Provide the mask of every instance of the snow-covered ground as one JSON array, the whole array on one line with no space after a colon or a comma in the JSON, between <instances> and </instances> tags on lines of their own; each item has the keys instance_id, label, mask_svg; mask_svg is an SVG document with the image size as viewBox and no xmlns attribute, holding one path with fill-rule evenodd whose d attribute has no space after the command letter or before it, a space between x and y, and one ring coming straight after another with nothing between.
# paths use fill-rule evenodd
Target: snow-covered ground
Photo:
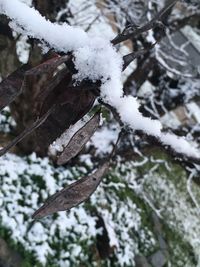
<instances>
[{"instance_id":1,"label":"snow-covered ground","mask_svg":"<svg viewBox=\"0 0 200 267\"><path fill-rule=\"evenodd\" d=\"M137 233L147 250L156 243L151 232L148 228L142 225L141 211L128 195L126 196L127 185L124 179L116 178L115 182L110 178L106 179L92 196L89 203L83 204L67 212L61 212L54 216L38 221L33 221L31 217L33 213L42 203L46 198L64 185L71 183L77 178L79 178L86 173L86 168L82 167L62 168L56 168L51 165L47 158L42 159L38 158L33 153L31 156L22 158L8 153L7 155L0 158L0 181L1 185L0 200L0 218L1 226L8 229L13 240L17 243L19 242L28 251L33 252L39 261L44 264L47 262L48 257L52 258L57 266L71 266L72 263L87 262L89 255L88 250L90 246L94 245L97 233L101 233L102 229L96 229L96 213L104 219L110 240L110 246L116 248L114 249L117 259L117 265L122 266L134 264L134 257L139 251L137 240L131 236L131 231ZM125 197L120 197L121 193ZM59 253L59 257L55 256Z\"/></svg>"}]
</instances>

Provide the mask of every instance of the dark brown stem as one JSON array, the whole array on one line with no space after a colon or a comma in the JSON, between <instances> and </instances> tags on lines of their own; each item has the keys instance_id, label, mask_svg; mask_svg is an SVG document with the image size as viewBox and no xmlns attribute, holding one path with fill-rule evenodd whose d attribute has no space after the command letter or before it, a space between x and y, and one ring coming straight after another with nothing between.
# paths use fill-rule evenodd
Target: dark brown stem
<instances>
[{"instance_id":1,"label":"dark brown stem","mask_svg":"<svg viewBox=\"0 0 200 267\"><path fill-rule=\"evenodd\" d=\"M111 42L114 46L115 45L127 40L128 39L134 38L141 34L158 26L159 26L160 22L162 25L162 21L167 13L168 13L178 1L177 0L173 1L166 6L159 12L157 14L154 18L147 23L142 26L138 28L135 28L135 24L134 27L129 27L124 29L122 33L118 34Z\"/></svg>"},{"instance_id":2,"label":"dark brown stem","mask_svg":"<svg viewBox=\"0 0 200 267\"><path fill-rule=\"evenodd\" d=\"M35 121L32 125L28 127L15 138L7 145L2 149L0 151L0 156L4 155L5 153L22 140L28 135L31 133L36 129L42 124L44 123L49 116L54 110L55 109L55 105L51 107L48 112L43 115L42 117Z\"/></svg>"}]
</instances>

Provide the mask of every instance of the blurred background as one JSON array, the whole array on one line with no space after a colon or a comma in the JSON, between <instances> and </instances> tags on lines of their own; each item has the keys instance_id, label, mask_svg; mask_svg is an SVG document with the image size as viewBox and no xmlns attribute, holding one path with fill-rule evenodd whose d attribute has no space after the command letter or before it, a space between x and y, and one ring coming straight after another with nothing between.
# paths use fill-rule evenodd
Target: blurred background
<instances>
[{"instance_id":1,"label":"blurred background","mask_svg":"<svg viewBox=\"0 0 200 267\"><path fill-rule=\"evenodd\" d=\"M65 185L69 184L91 171L105 157L110 153L120 130L120 126L106 107L102 109L102 124L78 156L60 168L46 155L42 158L34 149L34 140L33 136L26 139L19 144L9 153L0 158L0 267L61 267L115 266L140 267L200 267L200 166L190 161L178 159L163 149L153 140L147 139L140 132L126 133L126 137L120 141L115 162L96 191L88 201L67 212L61 212L37 221L31 219L32 214L47 198ZM130 94L137 97L141 105L140 110L144 115L161 121L165 129L180 135L186 136L187 140L200 144L200 4L198 0L179 1L161 20L166 29L156 24L154 28L116 46L121 55L146 49L124 72L123 77L125 94ZM27 5L34 6L40 13L53 22L64 23L81 27L92 36L96 35L111 40L126 27L131 24L136 28L151 20L165 5L170 4L171 0L86 0L23 0ZM0 81L24 64L34 67L45 59L44 51L37 41L18 34L10 29L8 19L0 14ZM32 120L33 92L26 90L10 106L3 109L0 116L0 143L2 147L16 136ZM155 41L159 42L153 49L149 49Z\"/></svg>"}]
</instances>

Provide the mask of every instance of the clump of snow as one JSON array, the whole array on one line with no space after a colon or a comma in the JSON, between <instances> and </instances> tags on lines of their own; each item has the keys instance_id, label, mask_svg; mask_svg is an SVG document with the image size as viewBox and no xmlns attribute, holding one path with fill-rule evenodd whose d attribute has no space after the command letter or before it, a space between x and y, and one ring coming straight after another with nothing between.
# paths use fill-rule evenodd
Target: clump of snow
<instances>
[{"instance_id":1,"label":"clump of snow","mask_svg":"<svg viewBox=\"0 0 200 267\"><path fill-rule=\"evenodd\" d=\"M175 137L169 134L166 136L161 133L162 126L159 121L144 117L142 115L138 110L139 106L137 99L131 96L123 96L122 74L121 76L123 62L122 57L111 44L109 41L99 37L91 37L83 30L77 27L72 27L65 23L61 25L51 23L39 14L39 12L23 3L18 0L9 1L5 0L0 0L0 12L5 14L12 19L10 25L14 30L26 35L39 39L44 43L45 49L48 46L58 51L67 52L73 52L75 66L78 72L74 76L74 80L79 81L86 79L94 81L101 80L101 96L104 101L114 107L119 114L122 121L134 130L138 129L143 131L158 138L163 142L171 147L178 152L191 156L192 154L196 157L200 158L200 152L190 145L186 145L186 140L181 141L181 138L176 138L176 142L172 142Z\"/></svg>"},{"instance_id":2,"label":"clump of snow","mask_svg":"<svg viewBox=\"0 0 200 267\"><path fill-rule=\"evenodd\" d=\"M116 143L119 132L119 130L114 128L115 129L109 129L106 127L102 127L101 129L97 130L91 138L91 140L90 144L94 146L97 150L97 153L110 153L112 150L112 144L114 144Z\"/></svg>"},{"instance_id":3,"label":"clump of snow","mask_svg":"<svg viewBox=\"0 0 200 267\"><path fill-rule=\"evenodd\" d=\"M190 143L183 137L181 137L181 138L175 135L168 133L163 133L161 137L161 141L164 142L162 143L168 145L175 149L176 151L180 153L185 154L188 156L193 157L199 157L199 153L198 149L195 148L195 144Z\"/></svg>"},{"instance_id":4,"label":"clump of snow","mask_svg":"<svg viewBox=\"0 0 200 267\"><path fill-rule=\"evenodd\" d=\"M84 44L88 42L88 37L86 33L81 29L77 27L71 27L65 23L62 25L54 24L42 17L38 11L17 0L13 0L12 2L4 0L0 0L0 11L5 14L9 16L12 20L11 27L17 32L25 33L24 34L41 40L47 43L50 47L54 47L56 50L65 52L68 51L72 51L77 48L84 46Z\"/></svg>"},{"instance_id":5,"label":"clump of snow","mask_svg":"<svg viewBox=\"0 0 200 267\"><path fill-rule=\"evenodd\" d=\"M20 37L16 44L16 52L21 63L26 64L28 61L30 49L30 44L28 44L27 39L29 39L25 36L20 36Z\"/></svg>"},{"instance_id":6,"label":"clump of snow","mask_svg":"<svg viewBox=\"0 0 200 267\"><path fill-rule=\"evenodd\" d=\"M0 116L0 132L2 132L6 133L10 132L11 128L16 126L16 122L14 120L10 115L10 111L9 107L6 107L1 111Z\"/></svg>"},{"instance_id":7,"label":"clump of snow","mask_svg":"<svg viewBox=\"0 0 200 267\"><path fill-rule=\"evenodd\" d=\"M139 96L146 98L151 96L151 94L152 96L156 88L147 80L141 85L141 86L137 94Z\"/></svg>"},{"instance_id":8,"label":"clump of snow","mask_svg":"<svg viewBox=\"0 0 200 267\"><path fill-rule=\"evenodd\" d=\"M152 120L149 118L145 117L139 112L138 107L139 109L139 104L135 98L131 96L123 96L125 97L121 98L117 106L118 106L118 110L121 118L123 122L124 122L134 130L139 129L137 130L142 130L148 134L153 135L160 138L162 126L160 122L157 120Z\"/></svg>"}]
</instances>

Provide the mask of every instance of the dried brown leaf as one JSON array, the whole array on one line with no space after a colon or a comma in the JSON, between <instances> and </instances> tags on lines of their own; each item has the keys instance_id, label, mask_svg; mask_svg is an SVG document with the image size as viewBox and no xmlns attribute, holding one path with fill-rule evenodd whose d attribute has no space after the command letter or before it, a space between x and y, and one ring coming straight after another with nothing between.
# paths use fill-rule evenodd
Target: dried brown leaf
<instances>
[{"instance_id":1,"label":"dried brown leaf","mask_svg":"<svg viewBox=\"0 0 200 267\"><path fill-rule=\"evenodd\" d=\"M0 110L4 108L4 107L8 105L15 100L15 99L22 91L22 86L25 73L28 68L28 65L24 65L12 73L5 79L0 83Z\"/></svg>"},{"instance_id":2,"label":"dried brown leaf","mask_svg":"<svg viewBox=\"0 0 200 267\"><path fill-rule=\"evenodd\" d=\"M68 87L68 76L65 80L64 78L59 85L53 90L45 100L41 110L40 116L42 116L50 107L56 103L57 107L53 113L49 117L45 122L36 132L37 144L40 149L40 155L46 155L49 145L61 135L67 129L81 119L84 115L88 113L92 106L96 98L92 91L79 89L76 90L73 88Z\"/></svg>"},{"instance_id":3,"label":"dried brown leaf","mask_svg":"<svg viewBox=\"0 0 200 267\"><path fill-rule=\"evenodd\" d=\"M83 147L89 140L96 130L99 125L100 119L100 114L98 111L87 123L74 134L69 142L61 154L58 158L57 163L58 165L62 165L69 161L70 159L74 157L81 151Z\"/></svg>"},{"instance_id":4,"label":"dried brown leaf","mask_svg":"<svg viewBox=\"0 0 200 267\"><path fill-rule=\"evenodd\" d=\"M69 59L69 56L63 56L61 57L57 55L52 58L33 68L32 68L25 73L24 82L23 86L25 86L31 92L33 92L33 97L35 101L36 105L35 107L38 113L38 109L40 103L40 107L41 106L43 102L48 95L56 86L61 80L63 76L61 78L59 74L59 78L58 80L57 75L53 76L58 67Z\"/></svg>"},{"instance_id":5,"label":"dried brown leaf","mask_svg":"<svg viewBox=\"0 0 200 267\"><path fill-rule=\"evenodd\" d=\"M107 160L107 162L103 164L94 172L88 176L84 177L51 196L44 204L43 206L36 211L33 215L33 219L38 219L54 213L59 211L63 211L71 209L71 208L76 206L88 199L94 192L100 183L102 179L102 178L107 171L109 167L109 163Z\"/></svg>"}]
</instances>

